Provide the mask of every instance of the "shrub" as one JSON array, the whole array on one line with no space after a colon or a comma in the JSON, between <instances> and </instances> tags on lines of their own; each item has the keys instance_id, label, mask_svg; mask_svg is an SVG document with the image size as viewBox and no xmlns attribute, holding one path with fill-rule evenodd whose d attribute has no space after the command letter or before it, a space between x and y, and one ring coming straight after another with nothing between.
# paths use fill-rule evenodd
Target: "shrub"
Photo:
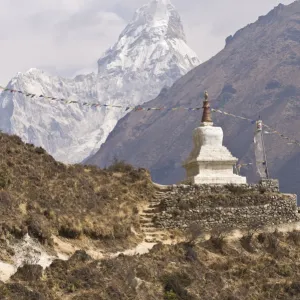
<instances>
[{"instance_id":1,"label":"shrub","mask_svg":"<svg viewBox=\"0 0 300 300\"><path fill-rule=\"evenodd\" d=\"M110 197L110 192L108 188L106 187L102 187L98 193L104 200L108 200Z\"/></svg>"},{"instance_id":2,"label":"shrub","mask_svg":"<svg viewBox=\"0 0 300 300\"><path fill-rule=\"evenodd\" d=\"M225 238L227 230L229 230L230 229L224 230L226 229L222 230L221 228L215 228L214 230L213 228L211 235L210 240L209 240L212 246L217 250L221 251L222 254L223 252L224 246L226 245L226 241Z\"/></svg>"},{"instance_id":3,"label":"shrub","mask_svg":"<svg viewBox=\"0 0 300 300\"><path fill-rule=\"evenodd\" d=\"M17 272L13 275L13 279L18 279L24 281L35 281L39 280L42 276L43 270L42 266L38 265L30 265L26 264L21 267L18 268Z\"/></svg>"},{"instance_id":4,"label":"shrub","mask_svg":"<svg viewBox=\"0 0 300 300\"><path fill-rule=\"evenodd\" d=\"M125 173L130 172L134 170L134 167L132 165L128 164L123 160L119 160L115 157L112 164L108 167L108 171L116 172L120 172Z\"/></svg>"},{"instance_id":5,"label":"shrub","mask_svg":"<svg viewBox=\"0 0 300 300\"><path fill-rule=\"evenodd\" d=\"M132 209L132 213L135 215L139 213L139 210L137 206L134 206Z\"/></svg>"},{"instance_id":6,"label":"shrub","mask_svg":"<svg viewBox=\"0 0 300 300\"><path fill-rule=\"evenodd\" d=\"M167 300L175 300L179 299L176 294L173 290L169 290L171 291L166 291L164 295L164 299Z\"/></svg>"},{"instance_id":7,"label":"shrub","mask_svg":"<svg viewBox=\"0 0 300 300\"><path fill-rule=\"evenodd\" d=\"M144 178L144 176L143 172L134 169L130 171L129 174L128 174L131 179L132 182L135 182L140 180ZM133 168L132 165L131 167Z\"/></svg>"},{"instance_id":8,"label":"shrub","mask_svg":"<svg viewBox=\"0 0 300 300\"><path fill-rule=\"evenodd\" d=\"M69 262L71 263L86 262L92 260L91 256L87 254L84 250L76 250L74 254L70 257Z\"/></svg>"},{"instance_id":9,"label":"shrub","mask_svg":"<svg viewBox=\"0 0 300 300\"><path fill-rule=\"evenodd\" d=\"M54 220L56 215L55 216L55 212L51 209L47 209L44 211L44 215L47 219L52 220Z\"/></svg>"},{"instance_id":10,"label":"shrub","mask_svg":"<svg viewBox=\"0 0 300 300\"><path fill-rule=\"evenodd\" d=\"M114 299L119 300L124 299L123 296L124 296L117 286L109 286L106 290L107 293L111 299ZM97 298L92 298L95 299Z\"/></svg>"},{"instance_id":11,"label":"shrub","mask_svg":"<svg viewBox=\"0 0 300 300\"><path fill-rule=\"evenodd\" d=\"M119 224L114 224L113 227L113 232L114 238L120 239L121 238L125 238L129 236L131 231L131 230L129 225Z\"/></svg>"},{"instance_id":12,"label":"shrub","mask_svg":"<svg viewBox=\"0 0 300 300\"><path fill-rule=\"evenodd\" d=\"M251 245L251 241L252 241L253 234L249 233L248 234L243 236L240 240L240 242L243 248L247 251L251 253L254 253L255 252L255 248Z\"/></svg>"},{"instance_id":13,"label":"shrub","mask_svg":"<svg viewBox=\"0 0 300 300\"><path fill-rule=\"evenodd\" d=\"M279 241L276 235L272 234L268 234L270 235L267 235L267 243L268 241L267 250L268 252L273 253L277 252L279 249Z\"/></svg>"},{"instance_id":14,"label":"shrub","mask_svg":"<svg viewBox=\"0 0 300 300\"><path fill-rule=\"evenodd\" d=\"M198 224L196 223L191 223L187 230L187 234L189 238L189 242L192 243L200 236L201 236L203 232L203 228Z\"/></svg>"},{"instance_id":15,"label":"shrub","mask_svg":"<svg viewBox=\"0 0 300 300\"><path fill-rule=\"evenodd\" d=\"M51 230L49 229L49 225L46 219L38 215L33 215L33 216L28 219L30 220L27 220L28 231L29 235L30 235L38 239L40 243L44 244L46 243L51 245L53 241L52 242L51 234Z\"/></svg>"},{"instance_id":16,"label":"shrub","mask_svg":"<svg viewBox=\"0 0 300 300\"><path fill-rule=\"evenodd\" d=\"M7 173L2 170L2 172L0 169L0 189L4 189L8 187L10 183L10 180Z\"/></svg>"},{"instance_id":17,"label":"shrub","mask_svg":"<svg viewBox=\"0 0 300 300\"><path fill-rule=\"evenodd\" d=\"M259 187L259 191L261 194L265 194L267 190L267 188L262 186L261 186Z\"/></svg>"},{"instance_id":18,"label":"shrub","mask_svg":"<svg viewBox=\"0 0 300 300\"><path fill-rule=\"evenodd\" d=\"M25 300L29 299L36 300L46 300L45 296L38 292L32 291L30 289L19 283L10 283L3 287L2 289L0 285L0 299L11 299L15 300L16 299ZM9 298L5 297L5 298L2 297L2 295L6 296L8 294Z\"/></svg>"},{"instance_id":19,"label":"shrub","mask_svg":"<svg viewBox=\"0 0 300 300\"><path fill-rule=\"evenodd\" d=\"M188 293L186 289L184 289L192 283L192 282L189 276L185 273L175 273L167 275L163 278L163 279L165 286L164 291L165 289L165 296L167 295L170 297L174 297L172 298L164 298L169 300L171 299L190 300L194 299L188 294ZM173 298L176 296L178 298Z\"/></svg>"},{"instance_id":20,"label":"shrub","mask_svg":"<svg viewBox=\"0 0 300 300\"><path fill-rule=\"evenodd\" d=\"M22 144L22 141L20 137L16 135L11 135L11 137L10 135L11 139L15 144L20 145Z\"/></svg>"},{"instance_id":21,"label":"shrub","mask_svg":"<svg viewBox=\"0 0 300 300\"><path fill-rule=\"evenodd\" d=\"M295 245L299 246L300 244L300 232L295 230L293 231L288 233L288 240L292 241Z\"/></svg>"},{"instance_id":22,"label":"shrub","mask_svg":"<svg viewBox=\"0 0 300 300\"><path fill-rule=\"evenodd\" d=\"M44 154L47 152L41 147L37 147L36 149L35 147L35 152L38 154Z\"/></svg>"},{"instance_id":23,"label":"shrub","mask_svg":"<svg viewBox=\"0 0 300 300\"><path fill-rule=\"evenodd\" d=\"M12 203L12 200L10 196L7 192L2 190L2 192L0 189L0 206L8 208L10 208ZM1 185L1 182L0 184ZM0 187L1 189L1 186Z\"/></svg>"},{"instance_id":24,"label":"shrub","mask_svg":"<svg viewBox=\"0 0 300 300\"><path fill-rule=\"evenodd\" d=\"M80 237L82 233L82 230L73 226L69 225L62 225L59 230L59 235L66 238L72 239L76 239Z\"/></svg>"},{"instance_id":25,"label":"shrub","mask_svg":"<svg viewBox=\"0 0 300 300\"><path fill-rule=\"evenodd\" d=\"M299 297L300 293L300 282L293 282L286 290L291 296L298 295Z\"/></svg>"},{"instance_id":26,"label":"shrub","mask_svg":"<svg viewBox=\"0 0 300 300\"><path fill-rule=\"evenodd\" d=\"M280 246L280 242L278 237L279 237L276 232L272 233L260 233L257 238L260 243L263 244L263 245L267 252L277 257L282 256L286 254L282 248Z\"/></svg>"},{"instance_id":27,"label":"shrub","mask_svg":"<svg viewBox=\"0 0 300 300\"><path fill-rule=\"evenodd\" d=\"M3 189L6 187L6 181L2 174L0 174L0 188Z\"/></svg>"},{"instance_id":28,"label":"shrub","mask_svg":"<svg viewBox=\"0 0 300 300\"><path fill-rule=\"evenodd\" d=\"M215 248L216 249L221 251L222 253L223 249L223 248L226 243L223 236L211 236L210 240L212 244Z\"/></svg>"},{"instance_id":29,"label":"shrub","mask_svg":"<svg viewBox=\"0 0 300 300\"><path fill-rule=\"evenodd\" d=\"M265 233L260 233L257 237L258 242L262 244L265 242L267 234Z\"/></svg>"},{"instance_id":30,"label":"shrub","mask_svg":"<svg viewBox=\"0 0 300 300\"><path fill-rule=\"evenodd\" d=\"M191 261L196 261L198 260L197 253L193 248L191 245L187 245L186 248L186 252L185 256L186 260Z\"/></svg>"},{"instance_id":31,"label":"shrub","mask_svg":"<svg viewBox=\"0 0 300 300\"><path fill-rule=\"evenodd\" d=\"M279 275L284 277L288 277L292 275L293 271L290 265L279 265L277 268L277 274L279 274Z\"/></svg>"}]
</instances>

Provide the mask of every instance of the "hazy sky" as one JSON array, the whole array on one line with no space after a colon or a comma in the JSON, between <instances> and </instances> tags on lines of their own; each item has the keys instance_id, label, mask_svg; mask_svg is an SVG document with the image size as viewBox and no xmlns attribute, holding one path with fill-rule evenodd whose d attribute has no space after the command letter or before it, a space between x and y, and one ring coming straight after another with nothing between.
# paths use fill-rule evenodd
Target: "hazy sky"
<instances>
[{"instance_id":1,"label":"hazy sky","mask_svg":"<svg viewBox=\"0 0 300 300\"><path fill-rule=\"evenodd\" d=\"M0 84L4 85L18 72L23 72L32 67L41 68L51 73L69 77L73 77L77 73L88 72L96 69L98 59L106 49L114 44L121 32L133 15L135 9L148 2L148 0L13 0L1 0L0 19ZM256 21L259 16L268 13L272 8L280 3L285 4L291 4L294 0L172 0L181 15L189 46L194 49L202 61L207 60L223 48L226 37L250 23Z\"/></svg>"}]
</instances>

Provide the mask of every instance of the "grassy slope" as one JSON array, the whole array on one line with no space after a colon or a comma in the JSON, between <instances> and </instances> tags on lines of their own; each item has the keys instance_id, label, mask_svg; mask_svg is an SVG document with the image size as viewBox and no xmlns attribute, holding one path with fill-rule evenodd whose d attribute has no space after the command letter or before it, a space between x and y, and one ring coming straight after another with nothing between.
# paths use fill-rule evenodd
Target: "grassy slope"
<instances>
[{"instance_id":1,"label":"grassy slope","mask_svg":"<svg viewBox=\"0 0 300 300\"><path fill-rule=\"evenodd\" d=\"M0 299L10 300L15 299L23 300L32 299L40 300L44 299L101 300L129 299L136 300L212 300L283 300L287 299L295 300L300 298L300 286L299 249L300 235L298 231L288 234L273 233L248 236L238 241L226 241L220 236L214 236L211 240L195 244L191 243L181 244L174 246L158 245L148 254L141 256L127 257L122 255L117 258L110 260L95 261L83 252L76 252L68 262L57 260L41 275L41 270L26 266L19 270L10 282L5 285L0 286Z\"/></svg>"},{"instance_id":2,"label":"grassy slope","mask_svg":"<svg viewBox=\"0 0 300 300\"><path fill-rule=\"evenodd\" d=\"M149 174L144 170L136 170L129 166L121 163L108 170L101 170L95 167L90 167L79 165L73 165L67 166L56 161L41 148L36 148L32 145L24 144L17 136L10 136L0 133L0 238L0 244L11 236L21 237L27 232L32 236L38 238L40 242L52 246L51 234L58 235L73 239L78 239L84 235L92 240L105 242L114 241L125 241L128 236L132 235L130 228L133 224L138 231L138 207L152 195L153 190Z\"/></svg>"},{"instance_id":3,"label":"grassy slope","mask_svg":"<svg viewBox=\"0 0 300 300\"><path fill-rule=\"evenodd\" d=\"M248 236L239 241L226 242L220 234L205 242L180 244L176 246L157 245L150 253L142 256L127 257L122 255L114 259L98 261L92 259L83 252L77 252L67 261L56 260L43 272L40 266L23 266L6 285L0 282L0 300L57 300L61 299L112 300L118 299L163 300L271 300L300 299L300 278L299 257L300 233L294 232L286 235L277 233ZM135 170L123 164L116 165L110 170L102 170L92 167L78 166L66 166L57 162L41 149L22 143L19 138L0 134L0 250L6 246L10 236L20 237L27 232L42 242L51 246L51 234L60 235L74 239L79 239L84 235L97 243L123 245L131 235L130 226L138 226L137 208L147 198L152 196L153 190L149 175L145 170Z\"/></svg>"}]
</instances>

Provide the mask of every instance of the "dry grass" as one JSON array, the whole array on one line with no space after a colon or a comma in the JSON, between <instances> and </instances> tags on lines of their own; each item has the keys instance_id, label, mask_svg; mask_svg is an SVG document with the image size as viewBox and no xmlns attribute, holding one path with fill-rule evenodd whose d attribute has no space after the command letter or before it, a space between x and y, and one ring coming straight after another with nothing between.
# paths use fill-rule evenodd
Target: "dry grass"
<instances>
[{"instance_id":1,"label":"dry grass","mask_svg":"<svg viewBox=\"0 0 300 300\"><path fill-rule=\"evenodd\" d=\"M36 148L32 145L23 143L17 136L9 136L0 132L0 234L7 236L11 234L18 237L22 236L27 232L38 239L42 243L51 245L51 234L58 235L72 239L79 239L83 234L94 240L109 241L119 239L126 239L131 233L130 226L139 227L138 218L136 212L138 206L152 196L153 189L149 173L143 169L137 170L123 162L116 162L105 171L92 166L74 165L67 166L56 161L41 148Z\"/></svg>"},{"instance_id":2,"label":"dry grass","mask_svg":"<svg viewBox=\"0 0 300 300\"><path fill-rule=\"evenodd\" d=\"M84 251L77 251L68 261L56 260L42 273L41 268L30 265L23 265L7 284L0 283L0 300L30 299L41 300L77 300L81 299L102 300L130 299L139 300L151 299L160 300L251 300L296 300L300 299L299 232L284 234L279 232L258 234L254 229L238 241L226 240L226 233L218 228L212 234L210 240L197 243L197 239L203 233L200 227L196 225L188 229L190 242L172 246L158 244L147 255L128 257L122 255L113 259L97 261L92 259ZM144 170L136 170L120 161L105 170L79 165L67 166L57 162L40 148L23 144L19 138L0 134L0 238L8 238L12 235L19 238L28 232L42 243L52 245L51 235L59 235L72 239L79 239L84 236L92 240L121 245L123 241L127 241L131 234L130 227L139 225L137 211L142 202L153 196L154 190L148 173Z\"/></svg>"},{"instance_id":3,"label":"dry grass","mask_svg":"<svg viewBox=\"0 0 300 300\"><path fill-rule=\"evenodd\" d=\"M212 243L207 248L207 242L201 242L194 245L184 243L174 246L156 245L150 253L142 256L127 257L122 255L114 259L98 261L94 261L82 251L77 251L69 261L56 260L45 272L43 276L33 267L27 267L19 270L10 283L0 286L0 299L45 299L49 300L64 299L93 299L112 300L119 299L194 300L225 300L241 300L258 299L269 300L280 299L299 300L300 294L299 249L287 234L280 234L276 232L260 235L256 233L252 235L249 242L255 251L251 253L245 249L240 240L233 241L226 244ZM215 238L222 239L221 233L216 233ZM35 271L32 275L27 273L31 270Z\"/></svg>"}]
</instances>

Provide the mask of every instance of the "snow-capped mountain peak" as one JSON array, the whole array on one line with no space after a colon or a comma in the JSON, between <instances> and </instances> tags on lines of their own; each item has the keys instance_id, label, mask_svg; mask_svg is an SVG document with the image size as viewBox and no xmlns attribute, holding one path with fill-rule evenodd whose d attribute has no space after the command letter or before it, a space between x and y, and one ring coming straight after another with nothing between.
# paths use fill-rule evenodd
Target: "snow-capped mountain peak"
<instances>
[{"instance_id":1,"label":"snow-capped mountain peak","mask_svg":"<svg viewBox=\"0 0 300 300\"><path fill-rule=\"evenodd\" d=\"M200 62L196 54L187 46L184 32L180 17L178 13L169 0L154 0L137 10L132 20L121 34L117 43L105 53L104 57L98 61L98 72L100 77L115 76L121 71L125 72L130 78L134 76L133 72L138 72L146 71L148 75L159 75L169 68L173 74L177 74L176 77L182 75L188 70L200 64Z\"/></svg>"},{"instance_id":2,"label":"snow-capped mountain peak","mask_svg":"<svg viewBox=\"0 0 300 300\"><path fill-rule=\"evenodd\" d=\"M153 0L136 11L131 22L124 29L115 45L107 50L105 54L98 60L98 74L79 75L72 79L67 79L56 76L52 76L40 70L33 68L24 73L19 73L9 82L10 87L30 93L49 95L59 98L66 98L86 102L90 101L104 103L135 106L150 100L157 96L163 87L170 86L178 79L200 63L196 54L187 46L183 29L179 14L169 0ZM104 108L96 109L41 100L36 101L24 98L22 94L2 93L0 97L0 129L20 136L23 140L43 147L57 159L66 162L80 162L99 149L120 118L126 114L125 110Z\"/></svg>"},{"instance_id":3,"label":"snow-capped mountain peak","mask_svg":"<svg viewBox=\"0 0 300 300\"><path fill-rule=\"evenodd\" d=\"M166 0L153 0L136 11L132 21L130 22L121 35L121 38L127 35L134 36L138 36L142 32L147 33L150 37L154 38L156 35L158 39L159 38L164 37L168 34L172 38L179 38L186 42L186 40L183 28L181 21L180 16L175 8L170 1Z\"/></svg>"},{"instance_id":4,"label":"snow-capped mountain peak","mask_svg":"<svg viewBox=\"0 0 300 300\"><path fill-rule=\"evenodd\" d=\"M132 21L129 25L128 27L129 27L134 24L134 25L138 27L142 25L150 27L154 26L152 27L163 25L167 25L168 22L171 15L172 11L176 11L173 5L168 1L158 0L154 0L143 6L137 10Z\"/></svg>"}]
</instances>

